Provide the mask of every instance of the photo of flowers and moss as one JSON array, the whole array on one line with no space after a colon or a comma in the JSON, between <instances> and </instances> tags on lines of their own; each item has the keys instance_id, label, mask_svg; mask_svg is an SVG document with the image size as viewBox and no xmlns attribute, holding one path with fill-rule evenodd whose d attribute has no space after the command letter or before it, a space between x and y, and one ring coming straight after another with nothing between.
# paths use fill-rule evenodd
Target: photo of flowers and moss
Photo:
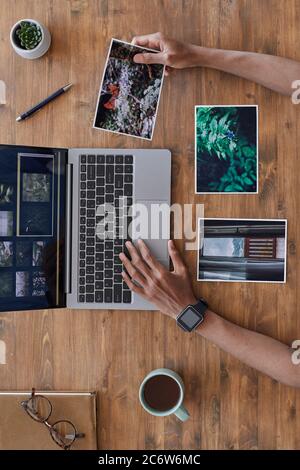
<instances>
[{"instance_id":1,"label":"photo of flowers and moss","mask_svg":"<svg viewBox=\"0 0 300 470\"><path fill-rule=\"evenodd\" d=\"M257 193L257 166L258 161L257 146L257 106L197 106L195 114L196 162L196 190L199 194L213 192L220 193Z\"/></svg>"},{"instance_id":2,"label":"photo of flowers and moss","mask_svg":"<svg viewBox=\"0 0 300 470\"><path fill-rule=\"evenodd\" d=\"M147 139L151 139L153 133L164 72L164 66L159 64L137 64L133 61L133 57L139 53L145 52L145 49L119 41L113 40L112 42L102 83L95 118L94 127L133 136Z\"/></svg>"}]
</instances>

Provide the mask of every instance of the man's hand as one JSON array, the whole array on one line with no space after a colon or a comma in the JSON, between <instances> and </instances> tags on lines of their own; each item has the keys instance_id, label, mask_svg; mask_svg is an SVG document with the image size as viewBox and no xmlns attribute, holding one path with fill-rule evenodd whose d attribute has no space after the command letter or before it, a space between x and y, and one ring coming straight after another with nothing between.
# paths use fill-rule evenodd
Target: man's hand
<instances>
[{"instance_id":1,"label":"man's hand","mask_svg":"<svg viewBox=\"0 0 300 470\"><path fill-rule=\"evenodd\" d=\"M156 49L161 52L155 53L148 53L136 54L133 60L137 63L148 64L159 63L167 66L167 70L170 71L170 68L182 69L196 65L199 47L191 44L184 43L164 37L163 33L156 33L143 36L137 36L132 39L132 44L153 49Z\"/></svg>"},{"instance_id":2,"label":"man's hand","mask_svg":"<svg viewBox=\"0 0 300 470\"><path fill-rule=\"evenodd\" d=\"M169 241L168 246L170 257L174 267L174 271L170 272L160 263L154 258L149 249L143 241L139 239L137 248L130 242L125 243L131 257L130 261L123 252L119 255L127 272L122 273L123 278L130 289L156 305L160 311L174 318L189 304L195 304L197 301L193 291L188 271L179 254L173 242Z\"/></svg>"}]
</instances>

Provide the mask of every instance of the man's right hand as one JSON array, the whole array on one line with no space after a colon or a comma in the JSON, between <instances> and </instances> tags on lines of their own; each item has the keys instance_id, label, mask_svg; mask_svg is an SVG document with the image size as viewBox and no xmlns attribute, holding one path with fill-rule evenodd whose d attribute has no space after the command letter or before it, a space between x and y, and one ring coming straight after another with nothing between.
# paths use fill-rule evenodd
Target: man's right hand
<instances>
[{"instance_id":1,"label":"man's right hand","mask_svg":"<svg viewBox=\"0 0 300 470\"><path fill-rule=\"evenodd\" d=\"M133 38L132 43L134 45L158 50L159 52L155 53L147 52L135 55L133 60L137 63L146 64L152 64L157 63L166 65L170 72L170 68L181 69L198 65L197 60L199 61L199 51L200 47L190 44L181 42L167 38L161 33L152 34L141 36L137 36Z\"/></svg>"}]
</instances>

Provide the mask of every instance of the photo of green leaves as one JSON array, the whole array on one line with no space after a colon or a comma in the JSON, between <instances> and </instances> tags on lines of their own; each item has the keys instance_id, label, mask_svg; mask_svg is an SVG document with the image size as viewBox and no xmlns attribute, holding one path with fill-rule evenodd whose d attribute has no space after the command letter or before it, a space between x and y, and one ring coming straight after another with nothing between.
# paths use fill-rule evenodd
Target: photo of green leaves
<instances>
[{"instance_id":1,"label":"photo of green leaves","mask_svg":"<svg viewBox=\"0 0 300 470\"><path fill-rule=\"evenodd\" d=\"M195 113L196 193L258 193L258 161L257 138L257 105L248 106L196 106Z\"/></svg>"}]
</instances>

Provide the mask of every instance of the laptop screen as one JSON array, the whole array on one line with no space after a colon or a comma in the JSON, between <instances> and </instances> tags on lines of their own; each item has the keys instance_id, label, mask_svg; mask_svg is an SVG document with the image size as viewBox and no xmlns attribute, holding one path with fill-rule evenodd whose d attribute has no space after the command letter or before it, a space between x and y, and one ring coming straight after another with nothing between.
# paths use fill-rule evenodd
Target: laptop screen
<instances>
[{"instance_id":1,"label":"laptop screen","mask_svg":"<svg viewBox=\"0 0 300 470\"><path fill-rule=\"evenodd\" d=\"M28 310L61 307L66 306L64 291L64 263L65 205L65 170L67 150L59 149L0 145L0 311Z\"/></svg>"}]
</instances>

